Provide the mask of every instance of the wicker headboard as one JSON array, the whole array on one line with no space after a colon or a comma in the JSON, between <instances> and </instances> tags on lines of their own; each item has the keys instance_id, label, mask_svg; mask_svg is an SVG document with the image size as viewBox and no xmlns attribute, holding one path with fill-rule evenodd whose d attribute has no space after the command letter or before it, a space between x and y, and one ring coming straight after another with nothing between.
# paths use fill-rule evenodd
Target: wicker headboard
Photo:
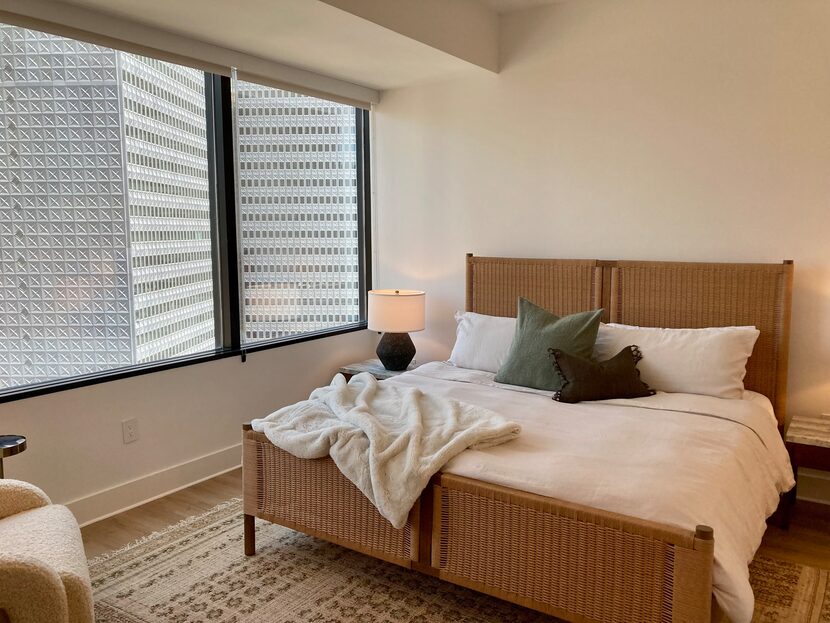
<instances>
[{"instance_id":1,"label":"wicker headboard","mask_svg":"<svg viewBox=\"0 0 830 623\"><path fill-rule=\"evenodd\" d=\"M516 316L517 297L522 296L560 315L604 306L606 321L642 326L652 326L669 328L755 325L761 333L747 367L746 388L764 394L772 401L781 428L785 421L793 266L791 261L775 264L700 263L535 259L477 257L467 254L466 310L491 315Z\"/></svg>"}]
</instances>

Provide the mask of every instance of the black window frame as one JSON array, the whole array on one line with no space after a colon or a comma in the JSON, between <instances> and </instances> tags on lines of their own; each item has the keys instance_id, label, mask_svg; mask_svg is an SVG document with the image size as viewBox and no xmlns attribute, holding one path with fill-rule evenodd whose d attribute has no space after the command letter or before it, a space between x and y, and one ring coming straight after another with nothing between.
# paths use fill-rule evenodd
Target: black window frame
<instances>
[{"instance_id":1,"label":"black window frame","mask_svg":"<svg viewBox=\"0 0 830 623\"><path fill-rule=\"evenodd\" d=\"M47 394L238 356L244 364L247 354L367 329L367 294L372 284L371 223L371 175L370 112L356 106L357 184L359 271L359 315L362 320L327 329L267 340L245 345L241 344L241 318L238 227L236 197L237 173L236 169L232 80L227 76L205 72L205 86L210 202L213 219L211 229L214 278L214 312L216 334L223 342L213 351L127 366L59 379L0 389L0 404Z\"/></svg>"}]
</instances>

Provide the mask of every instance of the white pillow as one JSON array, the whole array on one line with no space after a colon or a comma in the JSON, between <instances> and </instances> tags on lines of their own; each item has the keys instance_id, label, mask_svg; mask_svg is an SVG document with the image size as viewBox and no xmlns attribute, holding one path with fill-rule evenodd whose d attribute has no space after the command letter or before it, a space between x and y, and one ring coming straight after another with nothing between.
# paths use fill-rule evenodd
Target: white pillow
<instances>
[{"instance_id":1,"label":"white pillow","mask_svg":"<svg viewBox=\"0 0 830 623\"><path fill-rule=\"evenodd\" d=\"M457 323L457 337L449 361L457 367L487 371L496 373L505 361L514 336L517 318L491 316L479 314L472 312L456 312L455 316Z\"/></svg>"},{"instance_id":2,"label":"white pillow","mask_svg":"<svg viewBox=\"0 0 830 623\"><path fill-rule=\"evenodd\" d=\"M599 360L605 360L615 355L623 348L630 345L638 345L643 357L638 365L642 380L655 390L709 395L715 397L740 399L743 395L746 366L760 332L754 327L722 327L695 329L666 329L615 324L601 324L594 351L594 357Z\"/></svg>"}]
</instances>

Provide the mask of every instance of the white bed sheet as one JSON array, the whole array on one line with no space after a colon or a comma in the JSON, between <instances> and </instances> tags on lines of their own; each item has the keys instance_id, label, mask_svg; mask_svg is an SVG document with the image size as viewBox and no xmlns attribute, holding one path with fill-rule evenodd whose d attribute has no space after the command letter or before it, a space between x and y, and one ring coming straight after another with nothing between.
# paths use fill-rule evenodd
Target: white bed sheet
<instances>
[{"instance_id":1,"label":"white bed sheet","mask_svg":"<svg viewBox=\"0 0 830 623\"><path fill-rule=\"evenodd\" d=\"M715 538L714 597L733 623L750 623L754 606L748 568L766 530L766 519L776 508L780 494L794 486L793 475L769 400L760 394L746 392L743 399L723 399L700 395L659 393L648 398L563 404L551 400L551 393L495 383L492 373L458 368L443 362L433 362L385 382L416 387L452 399L486 407L523 426L519 439L487 450L466 450L444 465L444 472L693 530L698 523L713 527Z\"/></svg>"}]
</instances>

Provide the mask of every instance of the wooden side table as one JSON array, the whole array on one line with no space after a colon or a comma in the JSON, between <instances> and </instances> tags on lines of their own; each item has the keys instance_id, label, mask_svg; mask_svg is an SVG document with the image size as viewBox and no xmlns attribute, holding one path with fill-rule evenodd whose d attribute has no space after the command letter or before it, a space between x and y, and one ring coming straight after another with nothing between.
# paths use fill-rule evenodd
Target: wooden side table
<instances>
[{"instance_id":1,"label":"wooden side table","mask_svg":"<svg viewBox=\"0 0 830 623\"><path fill-rule=\"evenodd\" d=\"M388 379L414 369L419 365L413 361L405 371L392 371L385 368L379 359L370 359L361 362L357 362L345 365L339 369L339 373L343 374L347 381L353 376L362 372L368 372L378 380Z\"/></svg>"},{"instance_id":2,"label":"wooden side table","mask_svg":"<svg viewBox=\"0 0 830 623\"><path fill-rule=\"evenodd\" d=\"M13 456L26 450L26 437L21 435L0 435L0 478L4 478L3 459L10 456Z\"/></svg>"},{"instance_id":3,"label":"wooden side table","mask_svg":"<svg viewBox=\"0 0 830 623\"><path fill-rule=\"evenodd\" d=\"M796 481L796 485L789 493L789 502L784 522L788 524L789 512L795 503L798 480L798 470L802 467L826 471L830 471L830 413L820 415L794 415L787 430L785 439Z\"/></svg>"}]
</instances>

